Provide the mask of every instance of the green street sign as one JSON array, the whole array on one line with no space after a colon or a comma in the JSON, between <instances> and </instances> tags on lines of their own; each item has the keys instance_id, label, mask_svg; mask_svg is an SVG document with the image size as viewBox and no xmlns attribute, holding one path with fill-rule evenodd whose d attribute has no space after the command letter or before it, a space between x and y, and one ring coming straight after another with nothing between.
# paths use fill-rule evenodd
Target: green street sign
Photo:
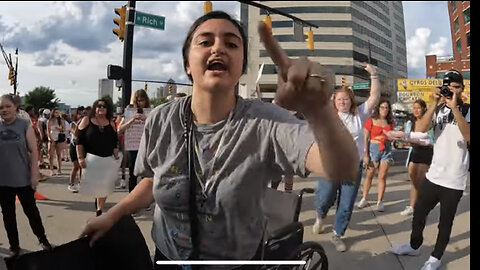
<instances>
[{"instance_id":1,"label":"green street sign","mask_svg":"<svg viewBox=\"0 0 480 270\"><path fill-rule=\"evenodd\" d=\"M165 26L165 17L159 16L154 15L137 11L135 13L135 25L138 25L157 29L164 30Z\"/></svg>"},{"instance_id":2,"label":"green street sign","mask_svg":"<svg viewBox=\"0 0 480 270\"><path fill-rule=\"evenodd\" d=\"M353 84L352 89L355 90L366 89L370 88L370 82L365 82L367 83L359 83Z\"/></svg>"}]
</instances>

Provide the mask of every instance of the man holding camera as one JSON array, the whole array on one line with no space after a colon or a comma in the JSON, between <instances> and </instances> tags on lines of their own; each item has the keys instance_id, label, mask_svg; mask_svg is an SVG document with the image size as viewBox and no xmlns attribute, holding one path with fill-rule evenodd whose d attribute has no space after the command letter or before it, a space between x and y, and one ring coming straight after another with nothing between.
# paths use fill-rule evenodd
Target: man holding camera
<instances>
[{"instance_id":1,"label":"man holding camera","mask_svg":"<svg viewBox=\"0 0 480 270\"><path fill-rule=\"evenodd\" d=\"M441 258L449 241L452 227L458 204L466 187L469 164L470 126L470 108L468 104L462 102L461 95L464 89L463 77L457 70L451 70L445 73L442 87L436 88L434 94L434 102L421 120L417 121L416 131L425 132L433 125L435 134L435 142L432 163L420 188L418 200L415 204L412 225L412 231L409 243L392 248L392 252L399 255L418 255L423 241L423 231L425 227L426 218L431 210L440 202L440 218L438 227L439 231L434 249L430 257L425 263L421 270L439 269L441 264ZM442 96L446 102L438 104Z\"/></svg>"}]
</instances>

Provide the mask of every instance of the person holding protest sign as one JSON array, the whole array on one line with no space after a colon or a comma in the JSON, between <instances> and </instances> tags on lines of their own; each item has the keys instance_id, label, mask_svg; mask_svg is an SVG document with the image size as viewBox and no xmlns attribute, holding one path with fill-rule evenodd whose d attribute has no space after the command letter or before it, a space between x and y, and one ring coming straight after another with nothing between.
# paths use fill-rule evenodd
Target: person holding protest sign
<instances>
[{"instance_id":1,"label":"person holding protest sign","mask_svg":"<svg viewBox=\"0 0 480 270\"><path fill-rule=\"evenodd\" d=\"M134 111L133 117L131 117L128 121L124 115L121 121L118 128L118 133L121 134L125 133L126 130L130 129L134 126L143 130L145 124L146 116L144 109L150 108L150 103L149 98L145 90L141 89L134 92L132 99L132 103L133 107L128 107L125 111L125 116L129 111ZM133 190L137 184L137 177L134 173L135 163L137 157L138 151L138 146L135 146L134 149L126 149L128 153L129 183L128 184L130 193Z\"/></svg>"}]
</instances>

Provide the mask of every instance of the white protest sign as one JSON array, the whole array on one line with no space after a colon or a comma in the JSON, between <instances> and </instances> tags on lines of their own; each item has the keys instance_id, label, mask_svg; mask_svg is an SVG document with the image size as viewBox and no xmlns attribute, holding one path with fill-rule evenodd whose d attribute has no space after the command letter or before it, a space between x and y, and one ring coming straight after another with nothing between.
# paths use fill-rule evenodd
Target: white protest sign
<instances>
[{"instance_id":1,"label":"white protest sign","mask_svg":"<svg viewBox=\"0 0 480 270\"><path fill-rule=\"evenodd\" d=\"M125 150L130 151L135 151L139 149L140 142L144 129L145 121L135 120L133 124L125 131ZM125 111L125 117L124 124L132 119L137 112L137 108L127 108ZM143 111L144 116L147 117L151 110L151 108L144 108Z\"/></svg>"}]
</instances>

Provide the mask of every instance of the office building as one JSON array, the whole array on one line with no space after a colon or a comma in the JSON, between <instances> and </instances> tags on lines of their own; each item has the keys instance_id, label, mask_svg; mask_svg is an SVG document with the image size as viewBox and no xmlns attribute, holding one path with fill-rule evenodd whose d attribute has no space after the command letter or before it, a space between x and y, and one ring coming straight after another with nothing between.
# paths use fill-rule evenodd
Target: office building
<instances>
[{"instance_id":1,"label":"office building","mask_svg":"<svg viewBox=\"0 0 480 270\"><path fill-rule=\"evenodd\" d=\"M114 81L109 79L99 79L98 96L98 98L101 98L105 96L109 96L113 101L113 87Z\"/></svg>"},{"instance_id":2,"label":"office building","mask_svg":"<svg viewBox=\"0 0 480 270\"><path fill-rule=\"evenodd\" d=\"M428 78L442 78L445 72L451 69L455 69L463 73L464 78L470 80L470 1L448 1L448 15L450 19L451 40L452 40L453 55L447 56L426 55L426 74Z\"/></svg>"},{"instance_id":3,"label":"office building","mask_svg":"<svg viewBox=\"0 0 480 270\"><path fill-rule=\"evenodd\" d=\"M364 69L365 64L369 62L377 66L382 88L382 95L396 99L396 79L407 77L406 46L402 1L262 1L261 4L277 9L318 26L311 29L314 35L314 50L310 52L303 36L299 39L294 38L294 22L290 18L276 14L270 14L272 21L272 31L281 46L292 59L307 55L310 59L330 68L335 74L335 82L338 87L344 79L348 85L370 82L368 74ZM239 94L249 98L255 97L256 82L260 66L264 63L262 75L258 83L263 97L267 102L273 98L276 90L277 80L276 69L260 41L257 32L257 24L268 14L265 10L241 3L240 17L248 36L249 49L247 73L240 79ZM358 89L355 93L359 100L368 95L368 89ZM303 33L307 32L310 27L304 25Z\"/></svg>"}]
</instances>

